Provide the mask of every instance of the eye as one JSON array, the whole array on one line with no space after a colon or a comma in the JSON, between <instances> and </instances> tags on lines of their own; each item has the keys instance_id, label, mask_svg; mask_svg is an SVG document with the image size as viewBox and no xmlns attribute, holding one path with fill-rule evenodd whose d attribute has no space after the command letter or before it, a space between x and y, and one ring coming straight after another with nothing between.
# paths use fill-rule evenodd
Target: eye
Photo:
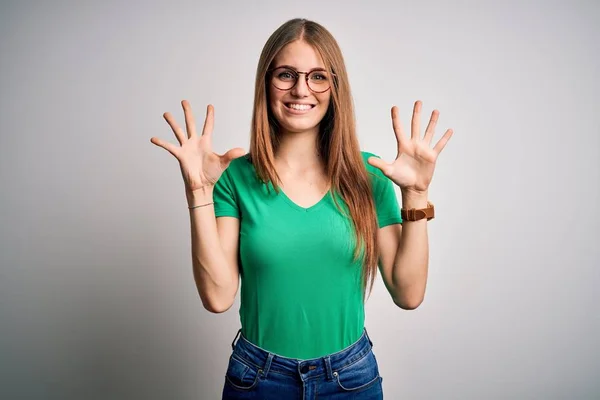
<instances>
[{"instance_id":1,"label":"eye","mask_svg":"<svg viewBox=\"0 0 600 400\"><path fill-rule=\"evenodd\" d=\"M278 79L286 81L294 80L295 79L295 75L292 71L288 70L283 70L285 71L278 72L278 74L276 75Z\"/></svg>"},{"instance_id":2,"label":"eye","mask_svg":"<svg viewBox=\"0 0 600 400\"><path fill-rule=\"evenodd\" d=\"M323 72L314 72L310 75L309 79L315 81L327 81L328 79L327 75Z\"/></svg>"}]
</instances>

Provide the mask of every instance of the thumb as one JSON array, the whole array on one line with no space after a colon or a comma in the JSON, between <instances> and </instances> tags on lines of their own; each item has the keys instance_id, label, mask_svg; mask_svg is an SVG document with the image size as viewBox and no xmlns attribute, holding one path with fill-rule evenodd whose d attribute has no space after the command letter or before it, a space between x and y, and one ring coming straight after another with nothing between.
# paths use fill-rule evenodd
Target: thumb
<instances>
[{"instance_id":1,"label":"thumb","mask_svg":"<svg viewBox=\"0 0 600 400\"><path fill-rule=\"evenodd\" d=\"M369 157L367 161L368 161L369 164L383 171L386 169L387 165L387 163L383 160L381 158L375 157Z\"/></svg>"},{"instance_id":2,"label":"thumb","mask_svg":"<svg viewBox=\"0 0 600 400\"><path fill-rule=\"evenodd\" d=\"M246 151L242 148L235 148L228 151L222 156L221 157L221 162L223 167L226 168L232 160L240 157L246 154Z\"/></svg>"},{"instance_id":3,"label":"thumb","mask_svg":"<svg viewBox=\"0 0 600 400\"><path fill-rule=\"evenodd\" d=\"M393 168L392 166L382 159L377 157L369 157L367 160L368 163L373 166L379 169L383 174L389 178L391 176Z\"/></svg>"}]
</instances>

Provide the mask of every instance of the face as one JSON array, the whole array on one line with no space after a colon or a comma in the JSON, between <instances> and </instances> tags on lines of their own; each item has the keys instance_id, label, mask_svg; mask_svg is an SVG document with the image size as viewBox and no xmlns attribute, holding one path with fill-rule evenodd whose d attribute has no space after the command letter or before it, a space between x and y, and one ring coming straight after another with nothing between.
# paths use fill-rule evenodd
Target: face
<instances>
[{"instance_id":1,"label":"face","mask_svg":"<svg viewBox=\"0 0 600 400\"><path fill-rule=\"evenodd\" d=\"M279 79L279 82L289 81L292 75L282 70L278 70L267 77L268 81L270 98L269 105L281 128L287 133L298 133L316 131L328 108L331 96L331 89L321 93L312 92L307 83L305 74L299 74L298 79L294 87L288 90L281 90L273 85L273 79ZM308 72L317 68L326 69L322 59L312 46L303 41L297 40L283 47L275 58L272 67L288 66L298 72ZM309 77L313 89L319 91L319 85L323 85L323 78L328 79L331 85L331 77L325 72L314 71ZM279 83L279 87L285 86Z\"/></svg>"}]
</instances>

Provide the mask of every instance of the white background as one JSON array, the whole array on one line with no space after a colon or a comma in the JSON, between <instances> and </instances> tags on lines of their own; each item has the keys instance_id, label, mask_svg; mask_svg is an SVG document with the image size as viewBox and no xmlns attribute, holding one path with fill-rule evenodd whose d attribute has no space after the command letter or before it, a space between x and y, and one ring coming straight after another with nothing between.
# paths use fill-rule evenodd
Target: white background
<instances>
[{"instance_id":1,"label":"white background","mask_svg":"<svg viewBox=\"0 0 600 400\"><path fill-rule=\"evenodd\" d=\"M438 215L429 225L431 252L429 281L425 302L414 312L395 307L380 278L367 305L367 328L374 342L387 399L595 399L600 397L600 296L599 205L600 3L593 1L483 2L451 1L372 1L367 2L277 1L259 3L222 1L88 2L2 2L0 6L0 398L13 399L219 399L231 343L239 326L238 301L226 314L214 315L203 309L192 278L188 214L179 168L173 156L148 141L153 135L176 142L161 114L170 110L183 125L181 99L189 99L201 126L207 103L215 104L215 150L220 153L237 146L248 149L255 71L260 52L269 35L286 20L301 16L324 24L339 41L349 70L362 148L391 161L395 155L395 137L391 128L390 107L397 104L407 133L414 102L423 100L423 129L433 108L441 111L435 140L449 127L456 132L439 159L430 194Z\"/></svg>"}]
</instances>

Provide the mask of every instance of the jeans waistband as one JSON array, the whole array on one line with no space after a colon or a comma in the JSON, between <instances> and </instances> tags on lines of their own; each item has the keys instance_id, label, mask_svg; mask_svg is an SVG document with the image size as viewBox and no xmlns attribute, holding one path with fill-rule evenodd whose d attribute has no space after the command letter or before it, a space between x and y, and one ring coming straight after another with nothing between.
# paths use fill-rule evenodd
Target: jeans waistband
<instances>
[{"instance_id":1,"label":"jeans waistband","mask_svg":"<svg viewBox=\"0 0 600 400\"><path fill-rule=\"evenodd\" d=\"M321 357L310 359L298 359L281 356L261 348L248 341L241 333L241 328L237 333L232 343L233 352L232 356L238 357L251 364L256 366L265 377L270 373L280 373L288 375L301 376L303 380L325 374L329 380L333 379L333 372L341 369L359 360L371 351L373 343L368 335L366 328L364 328L363 333L357 341L345 348L337 352Z\"/></svg>"}]
</instances>

